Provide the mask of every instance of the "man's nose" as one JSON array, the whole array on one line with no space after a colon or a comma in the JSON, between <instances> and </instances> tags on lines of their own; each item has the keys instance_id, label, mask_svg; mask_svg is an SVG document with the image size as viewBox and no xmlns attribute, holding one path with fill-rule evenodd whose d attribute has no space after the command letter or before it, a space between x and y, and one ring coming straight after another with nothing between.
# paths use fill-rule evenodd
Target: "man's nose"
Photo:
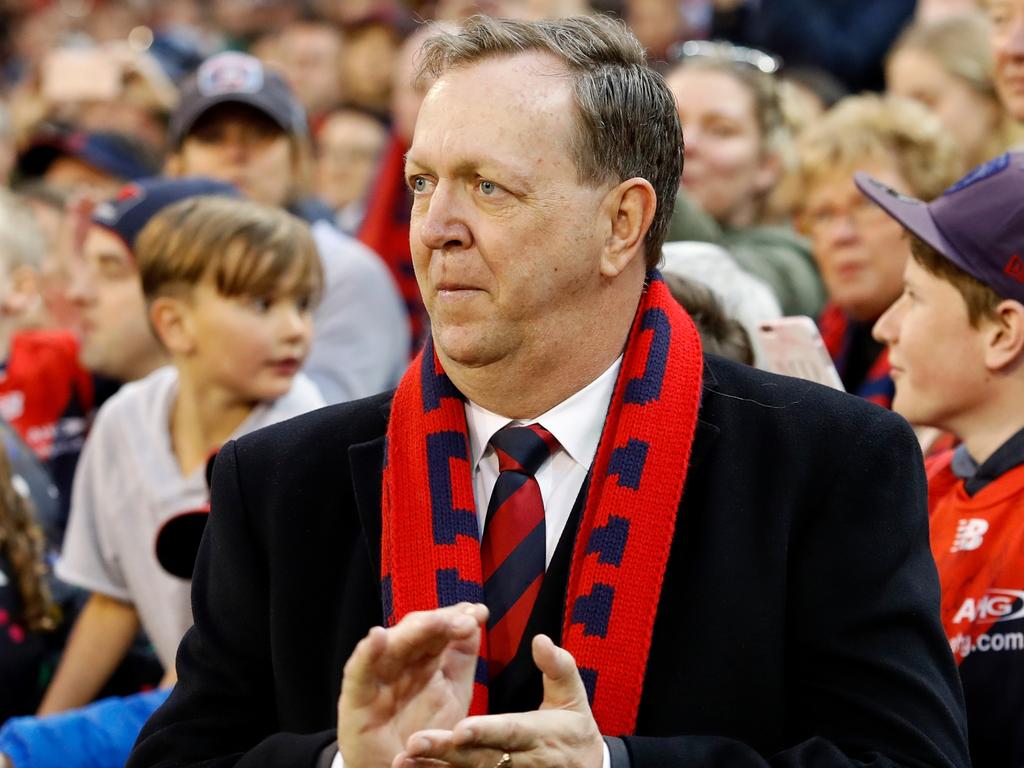
<instances>
[{"instance_id":1,"label":"man's nose","mask_svg":"<svg viewBox=\"0 0 1024 768\"><path fill-rule=\"evenodd\" d=\"M80 264L67 268L67 285L66 294L69 301L80 307L94 303L96 294L94 282L87 266Z\"/></svg>"},{"instance_id":2,"label":"man's nose","mask_svg":"<svg viewBox=\"0 0 1024 768\"><path fill-rule=\"evenodd\" d=\"M420 219L418 235L423 245L433 251L469 247L473 238L466 223L465 204L455 185L439 182L434 191L426 202L427 209Z\"/></svg>"}]
</instances>

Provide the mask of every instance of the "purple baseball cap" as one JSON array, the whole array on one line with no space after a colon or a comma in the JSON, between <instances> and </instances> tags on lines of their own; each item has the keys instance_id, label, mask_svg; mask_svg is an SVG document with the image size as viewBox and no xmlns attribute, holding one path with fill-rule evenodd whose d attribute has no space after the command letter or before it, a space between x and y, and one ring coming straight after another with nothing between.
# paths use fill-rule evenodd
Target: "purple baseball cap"
<instances>
[{"instance_id":1,"label":"purple baseball cap","mask_svg":"<svg viewBox=\"0 0 1024 768\"><path fill-rule=\"evenodd\" d=\"M204 61L195 74L182 88L178 107L171 117L168 132L168 140L171 147L179 147L200 117L216 105L227 103L245 104L270 117L286 134L304 136L308 133L305 111L281 76L265 67L260 60L247 54L231 51L218 54Z\"/></svg>"},{"instance_id":2,"label":"purple baseball cap","mask_svg":"<svg viewBox=\"0 0 1024 768\"><path fill-rule=\"evenodd\" d=\"M856 173L854 179L858 189L904 227L933 248L955 265L989 287L1001 297L1024 303L1024 152L1009 152L977 167L932 202L928 203L903 195L864 173Z\"/></svg>"}]
</instances>

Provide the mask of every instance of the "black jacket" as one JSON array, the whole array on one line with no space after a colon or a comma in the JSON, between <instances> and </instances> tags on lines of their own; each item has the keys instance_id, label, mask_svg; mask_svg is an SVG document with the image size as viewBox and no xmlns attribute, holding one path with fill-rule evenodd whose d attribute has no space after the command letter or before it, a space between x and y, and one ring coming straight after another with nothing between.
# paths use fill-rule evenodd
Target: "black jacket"
<instances>
[{"instance_id":1,"label":"black jacket","mask_svg":"<svg viewBox=\"0 0 1024 768\"><path fill-rule=\"evenodd\" d=\"M661 766L968 766L963 707L956 670L938 619L938 582L928 545L924 478L914 436L902 419L853 397L708 357L696 439L657 616L636 735L625 739L634 768ZM379 587L380 477L389 398L380 396L323 410L262 430L224 446L214 471L213 512L202 544L193 587L194 624L178 654L179 684L144 729L128 766L311 766L333 738L341 671L356 643L382 618ZM558 636L574 522L569 521L530 624ZM539 678L523 669L522 687L506 692L496 709L533 710L541 700Z\"/></svg>"}]
</instances>

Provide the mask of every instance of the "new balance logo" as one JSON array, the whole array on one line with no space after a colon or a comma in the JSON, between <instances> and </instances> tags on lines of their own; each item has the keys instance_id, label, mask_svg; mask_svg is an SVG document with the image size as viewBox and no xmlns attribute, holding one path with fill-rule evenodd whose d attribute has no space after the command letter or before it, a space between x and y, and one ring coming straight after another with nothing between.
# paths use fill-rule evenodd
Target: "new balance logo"
<instances>
[{"instance_id":1,"label":"new balance logo","mask_svg":"<svg viewBox=\"0 0 1024 768\"><path fill-rule=\"evenodd\" d=\"M989 530L989 523L982 519L961 519L958 524L953 544L950 550L951 552L970 551L976 550L982 546L984 534Z\"/></svg>"},{"instance_id":2,"label":"new balance logo","mask_svg":"<svg viewBox=\"0 0 1024 768\"><path fill-rule=\"evenodd\" d=\"M1024 283L1024 260L1020 256L1015 254L1009 259L1004 268L1004 273L1019 283Z\"/></svg>"}]
</instances>

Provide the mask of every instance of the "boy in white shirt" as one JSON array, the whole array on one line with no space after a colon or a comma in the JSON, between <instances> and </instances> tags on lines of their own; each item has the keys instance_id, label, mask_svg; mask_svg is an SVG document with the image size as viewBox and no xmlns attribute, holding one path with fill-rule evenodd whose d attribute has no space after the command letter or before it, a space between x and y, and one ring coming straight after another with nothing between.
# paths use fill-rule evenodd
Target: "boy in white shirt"
<instances>
[{"instance_id":1,"label":"boy in white shirt","mask_svg":"<svg viewBox=\"0 0 1024 768\"><path fill-rule=\"evenodd\" d=\"M210 455L228 439L323 405L318 390L299 373L309 349L312 332L312 309L323 285L317 250L305 224L281 210L225 197L193 197L162 209L138 235L135 250L151 325L173 363L125 387L101 409L84 451L75 481L70 522L57 572L60 577L104 597L102 611L82 611L40 712L50 713L85 704L96 695L124 655L141 623L166 670L171 670L178 641L191 624L190 581L170 575L157 562L155 543L159 530L169 520L208 503L204 469ZM145 193L134 204L147 205Z\"/></svg>"}]
</instances>

